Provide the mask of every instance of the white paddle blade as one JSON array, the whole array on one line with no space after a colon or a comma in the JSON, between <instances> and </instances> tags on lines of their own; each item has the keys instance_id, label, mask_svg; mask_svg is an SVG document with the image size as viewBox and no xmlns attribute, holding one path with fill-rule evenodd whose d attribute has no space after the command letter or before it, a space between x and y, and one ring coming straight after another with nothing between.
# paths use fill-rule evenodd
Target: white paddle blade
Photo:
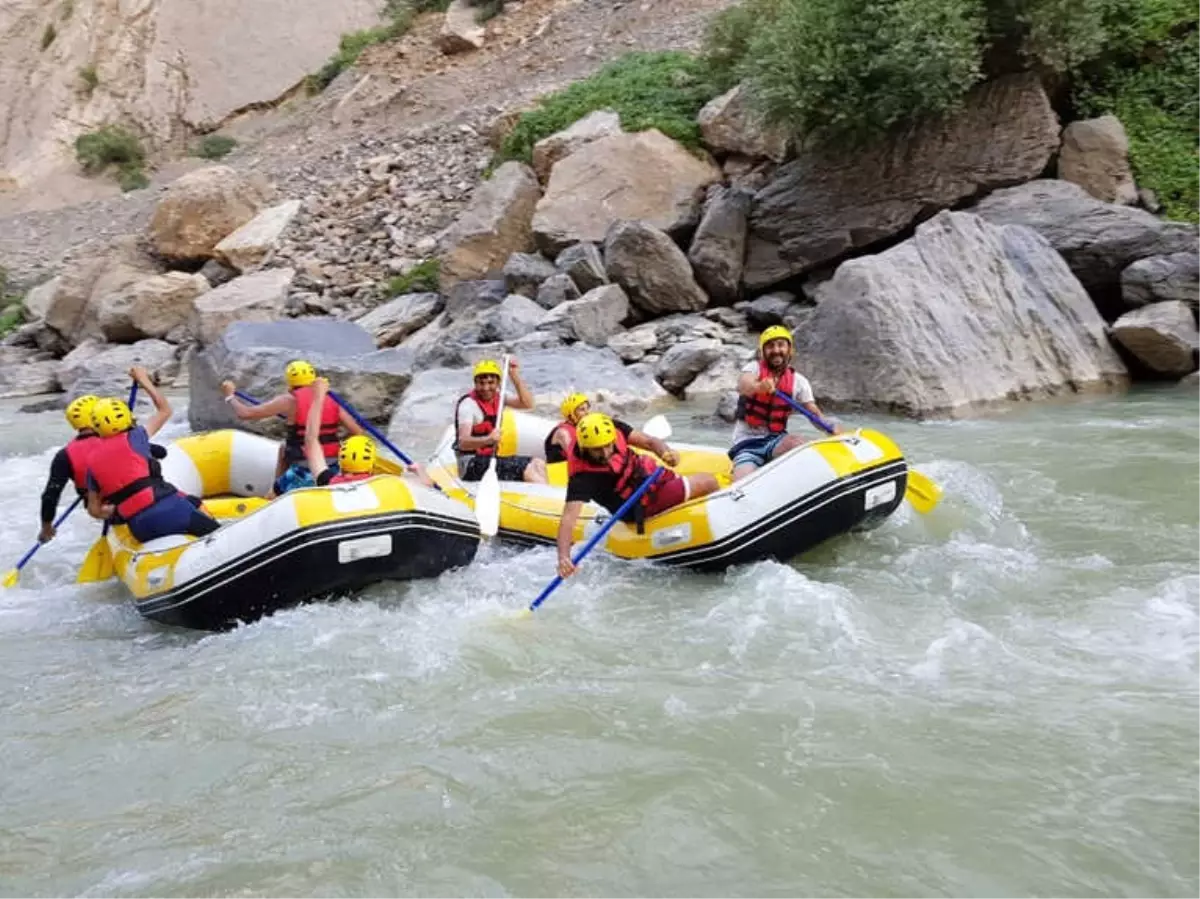
<instances>
[{"instance_id":1,"label":"white paddle blade","mask_svg":"<svg viewBox=\"0 0 1200 899\"><path fill-rule=\"evenodd\" d=\"M481 479L476 493L475 510L481 533L485 537L494 537L498 531L500 512L500 487L494 459Z\"/></svg>"},{"instance_id":2,"label":"white paddle blade","mask_svg":"<svg viewBox=\"0 0 1200 899\"><path fill-rule=\"evenodd\" d=\"M645 434L656 439L665 440L669 438L673 432L670 424L664 415L659 415L655 416L647 421L640 430Z\"/></svg>"}]
</instances>

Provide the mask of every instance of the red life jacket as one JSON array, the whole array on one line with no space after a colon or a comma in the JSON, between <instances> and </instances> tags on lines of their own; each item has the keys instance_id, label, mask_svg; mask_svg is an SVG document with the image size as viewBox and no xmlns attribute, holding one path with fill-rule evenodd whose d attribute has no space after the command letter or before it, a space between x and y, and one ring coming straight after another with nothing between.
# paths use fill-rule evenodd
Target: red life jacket
<instances>
[{"instance_id":1,"label":"red life jacket","mask_svg":"<svg viewBox=\"0 0 1200 899\"><path fill-rule=\"evenodd\" d=\"M737 420L743 421L752 428L765 428L772 434L785 432L793 408L775 394L767 395L756 395L750 397L739 396L735 416ZM789 396L794 396L795 370L789 366L777 382L777 389ZM773 376L765 361L760 361L758 376L759 380Z\"/></svg>"},{"instance_id":2,"label":"red life jacket","mask_svg":"<svg viewBox=\"0 0 1200 899\"><path fill-rule=\"evenodd\" d=\"M127 521L141 511L151 506L161 497L175 492L152 467L151 460L132 449L129 438L131 432L127 431L101 440L89 458L88 469L105 503L114 505L119 516Z\"/></svg>"},{"instance_id":3,"label":"red life jacket","mask_svg":"<svg viewBox=\"0 0 1200 899\"><path fill-rule=\"evenodd\" d=\"M78 436L64 447L71 469L71 478L78 492L86 494L87 486L87 474L89 462L97 447L101 444L102 440L98 435L91 434Z\"/></svg>"},{"instance_id":4,"label":"red life jacket","mask_svg":"<svg viewBox=\"0 0 1200 899\"><path fill-rule=\"evenodd\" d=\"M332 477L329 482L330 485L344 483L359 481L367 479L373 476L373 472L367 472L363 473L358 473L346 474L340 473Z\"/></svg>"},{"instance_id":5,"label":"red life jacket","mask_svg":"<svg viewBox=\"0 0 1200 899\"><path fill-rule=\"evenodd\" d=\"M457 434L457 412L463 401L469 399L475 402L483 414L483 421L473 426L469 436L476 437L486 436L492 432L496 425L499 408L499 393L495 394L490 402L486 402L480 398L476 391L472 390L460 397L456 404L455 422ZM495 447L491 445L485 446L475 450L465 450L460 448L456 437L454 447L456 452L465 455L491 456L495 452Z\"/></svg>"},{"instance_id":6,"label":"red life jacket","mask_svg":"<svg viewBox=\"0 0 1200 899\"><path fill-rule=\"evenodd\" d=\"M319 439L325 459L333 459L337 457L339 448L338 429L339 423L339 406L327 395L322 406L319 433ZM313 400L313 392L311 387L297 387L291 391L295 401L295 422L289 425L289 438L294 444L300 458L304 458L304 444L306 433L306 425Z\"/></svg>"},{"instance_id":7,"label":"red life jacket","mask_svg":"<svg viewBox=\"0 0 1200 899\"><path fill-rule=\"evenodd\" d=\"M576 437L576 425L570 421L563 421L550 431L544 443L544 454L547 461L551 463L565 461L574 449ZM565 453L561 447L554 439L559 432L567 433L569 444Z\"/></svg>"},{"instance_id":8,"label":"red life jacket","mask_svg":"<svg viewBox=\"0 0 1200 899\"><path fill-rule=\"evenodd\" d=\"M628 499L656 469L658 465L651 456L632 452L623 434L618 429L616 433L615 450L606 464L596 464L584 458L577 443L573 444L572 451L568 457L568 476L572 477L577 474L587 472L611 475L615 480L613 490L622 502ZM639 517L661 487L677 476L668 468L642 496L639 501Z\"/></svg>"}]
</instances>

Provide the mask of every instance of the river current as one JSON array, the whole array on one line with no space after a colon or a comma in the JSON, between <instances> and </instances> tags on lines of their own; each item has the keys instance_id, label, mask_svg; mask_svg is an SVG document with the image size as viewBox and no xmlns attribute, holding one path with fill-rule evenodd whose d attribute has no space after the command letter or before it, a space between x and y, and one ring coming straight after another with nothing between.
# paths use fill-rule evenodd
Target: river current
<instances>
[{"instance_id":1,"label":"river current","mask_svg":"<svg viewBox=\"0 0 1200 899\"><path fill-rule=\"evenodd\" d=\"M554 551L485 546L474 564L430 582L372 587L359 601L309 605L221 635L171 630L140 619L117 583L77 587L73 576L98 529L79 512L0 597L0 894L109 896L924 895L1196 896L1200 892L1198 622L1200 599L1200 418L1195 391L1169 388L1110 398L1024 406L984 419L919 424L875 417L845 419L885 430L947 494L930 517L904 506L878 531L837 539L792 564L758 563L717 575L665 572L596 555L527 622L512 618L553 574ZM0 547L15 562L36 534L38 498L51 456L68 434L59 414L23 415L0 403L0 488L5 495ZM720 444L729 436L685 406L669 415L680 438Z\"/></svg>"}]
</instances>

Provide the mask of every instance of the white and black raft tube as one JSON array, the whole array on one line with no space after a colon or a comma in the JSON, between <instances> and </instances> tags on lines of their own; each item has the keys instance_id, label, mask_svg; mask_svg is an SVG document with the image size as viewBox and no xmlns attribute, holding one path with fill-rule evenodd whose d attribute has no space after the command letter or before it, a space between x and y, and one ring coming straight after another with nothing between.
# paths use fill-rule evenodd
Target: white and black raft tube
<instances>
[{"instance_id":1,"label":"white and black raft tube","mask_svg":"<svg viewBox=\"0 0 1200 899\"><path fill-rule=\"evenodd\" d=\"M117 575L132 594L137 609L144 617L164 624L204 630L225 630L304 602L351 594L377 582L429 578L472 562L480 542L479 528L470 509L410 476L384 474L350 483L293 490L271 501L265 499L275 476L279 443L234 429L187 436L171 443L162 465L163 478L182 491L204 499L204 509L223 523L220 529L205 537L167 536L141 544L120 524L107 533Z\"/></svg>"}]
</instances>

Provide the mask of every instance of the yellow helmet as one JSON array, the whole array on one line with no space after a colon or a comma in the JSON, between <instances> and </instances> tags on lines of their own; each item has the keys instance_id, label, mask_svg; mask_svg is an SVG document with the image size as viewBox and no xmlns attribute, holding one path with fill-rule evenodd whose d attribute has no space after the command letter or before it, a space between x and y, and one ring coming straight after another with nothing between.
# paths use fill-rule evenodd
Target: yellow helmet
<instances>
[{"instance_id":1,"label":"yellow helmet","mask_svg":"<svg viewBox=\"0 0 1200 899\"><path fill-rule=\"evenodd\" d=\"M66 407L65 416L69 424L76 430L93 427L92 418L92 410L99 398L93 395L84 395L75 399Z\"/></svg>"},{"instance_id":2,"label":"yellow helmet","mask_svg":"<svg viewBox=\"0 0 1200 899\"><path fill-rule=\"evenodd\" d=\"M560 410L564 419L569 420L580 407L590 402L586 395L579 393L572 393L563 400L560 406Z\"/></svg>"},{"instance_id":3,"label":"yellow helmet","mask_svg":"<svg viewBox=\"0 0 1200 899\"><path fill-rule=\"evenodd\" d=\"M341 443L338 456L340 471L351 474L366 473L373 470L376 457L376 450L374 442L368 437L361 435L355 435L348 438Z\"/></svg>"},{"instance_id":4,"label":"yellow helmet","mask_svg":"<svg viewBox=\"0 0 1200 899\"><path fill-rule=\"evenodd\" d=\"M92 426L102 437L109 437L126 431L133 427L133 417L130 409L125 401L115 398L104 398L96 401L92 408Z\"/></svg>"},{"instance_id":5,"label":"yellow helmet","mask_svg":"<svg viewBox=\"0 0 1200 899\"><path fill-rule=\"evenodd\" d=\"M477 378L484 375L493 375L500 379L503 376L499 365L496 361L488 359L478 362L475 366L473 372L473 378Z\"/></svg>"},{"instance_id":6,"label":"yellow helmet","mask_svg":"<svg viewBox=\"0 0 1200 899\"><path fill-rule=\"evenodd\" d=\"M759 341L759 347L760 351L764 348L767 343L777 339L785 339L790 344L794 345L792 334L787 328L780 325L776 325L767 328L761 333Z\"/></svg>"},{"instance_id":7,"label":"yellow helmet","mask_svg":"<svg viewBox=\"0 0 1200 899\"><path fill-rule=\"evenodd\" d=\"M590 413L582 418L576 427L576 431L578 443L581 447L589 449L598 449L613 443L616 438L616 430L612 420L609 416L602 413Z\"/></svg>"},{"instance_id":8,"label":"yellow helmet","mask_svg":"<svg viewBox=\"0 0 1200 899\"><path fill-rule=\"evenodd\" d=\"M287 366L285 372L285 378L289 390L310 386L316 379L317 375L315 369L307 360L293 360Z\"/></svg>"}]
</instances>

